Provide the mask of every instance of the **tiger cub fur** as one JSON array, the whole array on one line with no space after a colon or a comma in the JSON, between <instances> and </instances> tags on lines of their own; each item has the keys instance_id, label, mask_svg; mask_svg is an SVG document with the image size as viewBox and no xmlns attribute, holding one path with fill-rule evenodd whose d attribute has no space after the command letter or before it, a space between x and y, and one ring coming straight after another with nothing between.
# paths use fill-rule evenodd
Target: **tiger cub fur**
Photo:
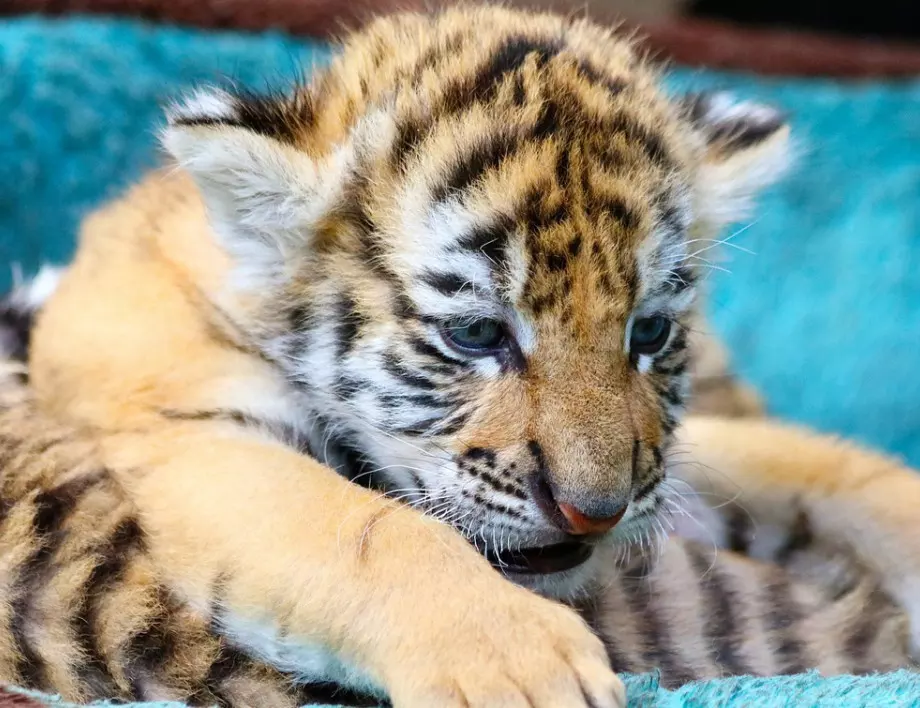
<instances>
[{"instance_id":1,"label":"tiger cub fur","mask_svg":"<svg viewBox=\"0 0 920 708\"><path fill-rule=\"evenodd\" d=\"M176 161L85 221L77 253L33 331L29 368L34 414L86 436L105 486L116 484L137 522L124 556L148 562L156 577L132 586L127 567L109 592L86 593L97 554L63 576L68 592L46 594L60 548L94 542L60 533L83 503L95 502L95 483L80 482L58 514L34 505L51 481L21 486L9 498L38 557L16 565L20 630L7 633L12 677L70 693L90 692L83 651L70 623L43 625L40 601L70 618L85 596L96 632L104 631L102 608L121 592L158 593L154 611L124 605L117 614L161 650L135 652L129 633L96 645L120 691L147 698L214 689L204 652L176 661L159 609L208 629L209 638L290 677L321 676L349 686L370 679L399 706L622 706L626 698L613 670L661 664L674 682L715 673L772 673L815 664L841 668L901 665L917 638L920 537L913 532L920 482L897 464L768 423L697 418L678 427L690 386L689 348L700 266L692 245L744 216L755 193L778 176L787 160L788 128L777 111L717 94L673 99L661 92L658 73L623 39L586 21L486 7L383 18L348 39L334 63L292 94L266 97L204 89L171 109L163 142ZM721 552L711 573L695 546L664 554L660 568L686 568L655 576L650 601L615 570L621 551L646 548L674 502L666 473L676 470L693 488L714 487L697 514L717 541L737 526L722 499L735 498L769 531L750 543L752 555L772 559L806 526L815 545L842 549L860 571L835 605L816 596ZM808 632L852 628L871 597L893 618L850 633L835 653ZM669 601L671 577L700 589ZM579 605L601 634L600 640L577 613L553 600ZM12 672L41 660L39 679ZM144 670L115 680L138 655ZM677 464L687 449L705 468Z\"/></svg>"},{"instance_id":2,"label":"tiger cub fur","mask_svg":"<svg viewBox=\"0 0 920 708\"><path fill-rule=\"evenodd\" d=\"M113 474L102 465L92 436L54 421L37 409L29 393L25 364L16 361L28 348L28 331L38 299L24 296L25 288L0 305L0 338L6 359L0 369L0 431L4 452L0 476L0 532L7 604L2 631L8 639L0 665L0 681L52 690L72 700L170 698L196 705L286 707L333 702L351 706L379 705L375 697L282 673L228 643L211 624L209 615L195 612L165 585L149 552L136 510ZM801 525L767 559L746 557L756 529L737 504L727 513L731 534L713 524L705 528L706 542L672 536L655 554L640 545L618 549L607 570L570 603L602 638L615 671L660 671L663 685L676 686L689 680L737 674L775 675L819 668L826 673L880 671L909 665L907 616L844 549L821 548ZM45 293L54 273L42 272L32 293ZM727 413L734 414L733 396L725 398ZM723 370L720 385L732 380Z\"/></svg>"}]
</instances>

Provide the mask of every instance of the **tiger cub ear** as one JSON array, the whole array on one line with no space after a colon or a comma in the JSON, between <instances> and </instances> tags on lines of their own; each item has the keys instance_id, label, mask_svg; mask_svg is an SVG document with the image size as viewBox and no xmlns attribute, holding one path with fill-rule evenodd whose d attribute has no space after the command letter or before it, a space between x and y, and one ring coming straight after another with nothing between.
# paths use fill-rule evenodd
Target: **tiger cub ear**
<instances>
[{"instance_id":1,"label":"tiger cub ear","mask_svg":"<svg viewBox=\"0 0 920 708\"><path fill-rule=\"evenodd\" d=\"M234 260L262 285L283 275L285 261L309 247L311 228L332 198L335 185L335 164L319 163L297 145L311 122L311 106L306 98L262 97L232 94L221 89L200 90L167 110L168 124L161 136L163 145L183 169L193 177L201 193L219 242Z\"/></svg>"},{"instance_id":2,"label":"tiger cub ear","mask_svg":"<svg viewBox=\"0 0 920 708\"><path fill-rule=\"evenodd\" d=\"M681 102L692 127L700 134L705 146L696 186L698 220L717 230L747 217L757 194L784 176L792 161L790 130L785 113L767 105L737 100L725 91L688 95Z\"/></svg>"}]
</instances>

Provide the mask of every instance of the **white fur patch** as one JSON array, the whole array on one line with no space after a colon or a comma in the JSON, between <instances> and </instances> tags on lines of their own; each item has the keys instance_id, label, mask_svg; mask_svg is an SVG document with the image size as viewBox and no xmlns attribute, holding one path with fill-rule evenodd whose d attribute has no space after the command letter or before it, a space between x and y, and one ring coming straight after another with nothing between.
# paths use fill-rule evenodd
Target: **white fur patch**
<instances>
[{"instance_id":1,"label":"white fur patch","mask_svg":"<svg viewBox=\"0 0 920 708\"><path fill-rule=\"evenodd\" d=\"M216 121L233 119L237 117L234 97L225 91L214 88L202 88L195 91L183 99L169 106L166 111L167 119L172 123L199 118L204 118Z\"/></svg>"},{"instance_id":2,"label":"white fur patch","mask_svg":"<svg viewBox=\"0 0 920 708\"><path fill-rule=\"evenodd\" d=\"M235 284L242 289L272 287L284 276L284 265L297 250L308 246L312 227L340 194L342 183L350 168L353 151L350 145L342 146L320 163L316 163L304 152L239 127L216 124L201 126L170 126L162 136L163 145L195 179L206 202L213 227L219 239L238 266Z\"/></svg>"},{"instance_id":3,"label":"white fur patch","mask_svg":"<svg viewBox=\"0 0 920 708\"><path fill-rule=\"evenodd\" d=\"M20 270L14 270L14 280L13 289L7 299L8 304L15 309L31 312L38 311L51 296L57 288L64 273L64 268L50 265L43 265L35 276L25 281Z\"/></svg>"},{"instance_id":4,"label":"white fur patch","mask_svg":"<svg viewBox=\"0 0 920 708\"><path fill-rule=\"evenodd\" d=\"M730 94L722 92L708 96L702 103L702 112L697 119L705 135L709 131L715 134L730 137L733 130L739 131L777 128L758 142L733 149L722 149L717 144L697 175L697 191L695 209L698 218L712 228L718 229L746 218L750 212L754 199L760 191L779 180L788 170L793 160L788 127L782 124L781 115L775 108L747 101L738 101Z\"/></svg>"},{"instance_id":5,"label":"white fur patch","mask_svg":"<svg viewBox=\"0 0 920 708\"><path fill-rule=\"evenodd\" d=\"M223 633L232 643L242 648L283 672L291 674L300 682L319 682L326 681L364 691L375 690L381 696L386 694L374 684L370 677L349 663L341 660L322 644L284 636L279 633L278 628L270 624L257 622L239 617L230 616L221 621Z\"/></svg>"}]
</instances>

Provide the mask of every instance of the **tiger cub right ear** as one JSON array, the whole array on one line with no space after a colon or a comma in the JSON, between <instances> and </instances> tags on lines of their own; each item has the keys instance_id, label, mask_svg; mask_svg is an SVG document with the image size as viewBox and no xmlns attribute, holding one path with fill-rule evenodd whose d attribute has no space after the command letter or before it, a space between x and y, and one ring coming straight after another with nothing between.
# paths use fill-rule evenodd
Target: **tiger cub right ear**
<instances>
[{"instance_id":1,"label":"tiger cub right ear","mask_svg":"<svg viewBox=\"0 0 920 708\"><path fill-rule=\"evenodd\" d=\"M779 180L786 172L792 162L790 128L785 114L773 107L757 103L737 100L728 92L710 92L685 96L680 102L691 125L701 136L705 145L703 160L695 187L698 218L716 230L747 217L754 199L760 191Z\"/></svg>"},{"instance_id":2,"label":"tiger cub right ear","mask_svg":"<svg viewBox=\"0 0 920 708\"><path fill-rule=\"evenodd\" d=\"M286 261L309 247L311 228L333 197L336 184L334 164L319 164L299 146L302 133L310 123L310 106L304 97L259 97L213 89L199 91L167 110L168 125L162 133L162 143L182 168L192 176L201 192L219 242L236 262L262 286L283 276Z\"/></svg>"}]
</instances>

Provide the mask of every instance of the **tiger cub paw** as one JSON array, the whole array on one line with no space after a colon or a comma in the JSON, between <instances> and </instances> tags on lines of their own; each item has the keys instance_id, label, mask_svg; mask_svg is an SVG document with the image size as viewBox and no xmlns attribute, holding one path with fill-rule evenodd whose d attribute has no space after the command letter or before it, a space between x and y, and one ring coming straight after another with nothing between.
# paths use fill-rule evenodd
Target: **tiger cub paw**
<instances>
[{"instance_id":1,"label":"tiger cub paw","mask_svg":"<svg viewBox=\"0 0 920 708\"><path fill-rule=\"evenodd\" d=\"M572 708L626 708L625 686L611 669L602 643L572 610L508 584L489 596L471 597L464 591L440 608L444 624L400 660L397 675L392 675L390 692L396 708Z\"/></svg>"}]
</instances>

